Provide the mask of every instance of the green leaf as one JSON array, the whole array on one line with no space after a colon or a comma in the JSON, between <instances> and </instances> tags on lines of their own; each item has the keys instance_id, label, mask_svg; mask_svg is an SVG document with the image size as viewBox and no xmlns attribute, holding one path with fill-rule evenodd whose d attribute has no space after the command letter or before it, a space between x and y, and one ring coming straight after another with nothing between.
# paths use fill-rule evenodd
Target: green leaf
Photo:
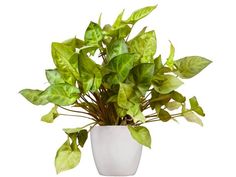
<instances>
[{"instance_id":1,"label":"green leaf","mask_svg":"<svg viewBox=\"0 0 236 177\"><path fill-rule=\"evenodd\" d=\"M170 111L172 111L179 108L182 104L176 101L170 101L172 102L168 102L166 105L166 108Z\"/></svg>"},{"instance_id":2,"label":"green leaf","mask_svg":"<svg viewBox=\"0 0 236 177\"><path fill-rule=\"evenodd\" d=\"M57 173L59 173L63 171L69 170L75 167L79 164L81 157L81 152L77 146L77 148L73 150L70 145L69 138L58 150L56 154L55 161L55 166Z\"/></svg>"},{"instance_id":3,"label":"green leaf","mask_svg":"<svg viewBox=\"0 0 236 177\"><path fill-rule=\"evenodd\" d=\"M115 40L109 45L107 49L108 51L107 56L108 54L109 61L113 58L121 54L128 53L128 48L125 41L123 40L125 39L118 39L120 40Z\"/></svg>"},{"instance_id":4,"label":"green leaf","mask_svg":"<svg viewBox=\"0 0 236 177\"><path fill-rule=\"evenodd\" d=\"M78 137L78 141L80 146L83 147L88 137L88 131L84 129L80 131L79 130Z\"/></svg>"},{"instance_id":5,"label":"green leaf","mask_svg":"<svg viewBox=\"0 0 236 177\"><path fill-rule=\"evenodd\" d=\"M151 85L151 81L154 71L154 64L152 63L142 63L137 65L131 70L131 74L132 78L131 79L133 83L135 83L136 86L142 95L144 95Z\"/></svg>"},{"instance_id":6,"label":"green leaf","mask_svg":"<svg viewBox=\"0 0 236 177\"><path fill-rule=\"evenodd\" d=\"M57 116L58 118L59 113L58 115L57 108L57 106L55 105L50 111L49 113L43 116L42 115L41 121L43 121L49 123L53 123L54 120Z\"/></svg>"},{"instance_id":7,"label":"green leaf","mask_svg":"<svg viewBox=\"0 0 236 177\"><path fill-rule=\"evenodd\" d=\"M100 13L98 21L98 25L101 26L102 13Z\"/></svg>"},{"instance_id":8,"label":"green leaf","mask_svg":"<svg viewBox=\"0 0 236 177\"><path fill-rule=\"evenodd\" d=\"M132 13L131 16L124 22L131 24L135 24L136 22L150 14L157 6L157 5L155 6L148 6L137 10Z\"/></svg>"},{"instance_id":9,"label":"green leaf","mask_svg":"<svg viewBox=\"0 0 236 177\"><path fill-rule=\"evenodd\" d=\"M124 10L122 10L122 11L117 17L113 25L112 26L113 28L117 28L121 26L120 25L122 24L122 19L124 12Z\"/></svg>"},{"instance_id":10,"label":"green leaf","mask_svg":"<svg viewBox=\"0 0 236 177\"><path fill-rule=\"evenodd\" d=\"M160 109L158 116L159 117L161 121L166 122L170 120L171 118L171 114L170 116L169 112L165 111L164 109Z\"/></svg>"},{"instance_id":11,"label":"green leaf","mask_svg":"<svg viewBox=\"0 0 236 177\"><path fill-rule=\"evenodd\" d=\"M129 102L129 98L130 98L133 92L133 89L131 85L130 84L120 83L120 85L117 98L117 102L119 107L127 109L133 104Z\"/></svg>"},{"instance_id":12,"label":"green leaf","mask_svg":"<svg viewBox=\"0 0 236 177\"><path fill-rule=\"evenodd\" d=\"M91 45L96 44L100 45L102 41L103 37L102 31L101 27L97 24L93 22L90 22L90 23L86 30L84 38L86 45Z\"/></svg>"},{"instance_id":13,"label":"green leaf","mask_svg":"<svg viewBox=\"0 0 236 177\"><path fill-rule=\"evenodd\" d=\"M85 93L90 90L93 92L97 90L100 86L102 81L102 75L100 71L100 70L95 62L91 59L85 55L79 55L78 66L79 71L80 75L80 79L79 80L82 84L84 94Z\"/></svg>"},{"instance_id":14,"label":"green leaf","mask_svg":"<svg viewBox=\"0 0 236 177\"><path fill-rule=\"evenodd\" d=\"M186 111L184 112L183 113L184 118L185 117L187 121L196 123L200 125L201 126L203 126L203 122L202 121L194 112L190 111Z\"/></svg>"},{"instance_id":15,"label":"green leaf","mask_svg":"<svg viewBox=\"0 0 236 177\"><path fill-rule=\"evenodd\" d=\"M169 68L173 69L174 65L174 61L175 49L172 43L170 41L171 46L170 44L170 53L168 58L167 59L166 64Z\"/></svg>"},{"instance_id":16,"label":"green leaf","mask_svg":"<svg viewBox=\"0 0 236 177\"><path fill-rule=\"evenodd\" d=\"M64 44L54 42L53 44L52 42L52 54L53 60L59 72L62 76L64 80L68 83L74 86L75 80L79 78L79 75L77 69L78 65L76 62L76 58L78 54L75 54L72 49L72 48Z\"/></svg>"},{"instance_id":17,"label":"green leaf","mask_svg":"<svg viewBox=\"0 0 236 177\"><path fill-rule=\"evenodd\" d=\"M48 101L57 105L59 105L64 106L73 104L78 98L79 94L79 89L75 87L68 84L54 84L50 86L41 94L44 95L47 99Z\"/></svg>"},{"instance_id":18,"label":"green leaf","mask_svg":"<svg viewBox=\"0 0 236 177\"><path fill-rule=\"evenodd\" d=\"M154 63L155 67L154 72L156 75L164 66L162 63L162 58L160 54L158 57L154 59Z\"/></svg>"},{"instance_id":19,"label":"green leaf","mask_svg":"<svg viewBox=\"0 0 236 177\"><path fill-rule=\"evenodd\" d=\"M193 77L199 73L211 63L212 61L209 60L205 58L198 56L189 56L175 61L175 64L178 70L177 69L176 74L180 77L184 79L192 78Z\"/></svg>"},{"instance_id":20,"label":"green leaf","mask_svg":"<svg viewBox=\"0 0 236 177\"><path fill-rule=\"evenodd\" d=\"M172 75L164 75L164 80L160 82L160 85L158 82L158 78L155 78L153 81L154 89L158 92L162 94L166 94L171 92L172 91L173 91L182 85L184 83L181 80L176 77ZM154 80L156 79L157 81Z\"/></svg>"},{"instance_id":21,"label":"green leaf","mask_svg":"<svg viewBox=\"0 0 236 177\"><path fill-rule=\"evenodd\" d=\"M45 71L47 79L50 84L54 84L65 83L65 82L62 77L60 73L59 73L57 69L49 69Z\"/></svg>"},{"instance_id":22,"label":"green leaf","mask_svg":"<svg viewBox=\"0 0 236 177\"><path fill-rule=\"evenodd\" d=\"M192 110L198 114L202 116L205 116L205 114L202 108L198 103L197 99L195 96L189 99L189 101L191 106L191 110Z\"/></svg>"},{"instance_id":23,"label":"green leaf","mask_svg":"<svg viewBox=\"0 0 236 177\"><path fill-rule=\"evenodd\" d=\"M82 129L78 127L76 128L64 128L63 130L66 134L70 135L68 134L72 134L80 132Z\"/></svg>"},{"instance_id":24,"label":"green leaf","mask_svg":"<svg viewBox=\"0 0 236 177\"><path fill-rule=\"evenodd\" d=\"M135 57L131 54L127 53L128 54L123 54L119 55L111 60L105 67L108 71L109 69L109 73L106 75L104 77L106 81L109 85L118 84L126 79L129 73L129 72L133 66L133 57Z\"/></svg>"},{"instance_id":25,"label":"green leaf","mask_svg":"<svg viewBox=\"0 0 236 177\"><path fill-rule=\"evenodd\" d=\"M72 48L75 53L76 49L78 49L84 46L84 41L81 40L75 37L70 39L69 39L63 42L63 44L64 44Z\"/></svg>"},{"instance_id":26,"label":"green leaf","mask_svg":"<svg viewBox=\"0 0 236 177\"><path fill-rule=\"evenodd\" d=\"M148 63L153 62L153 56L155 55L156 51L156 38L155 31L151 31L149 32L143 33L143 34L136 37L129 41L128 44L129 48L131 53L135 53L135 61L141 60L138 62L143 63Z\"/></svg>"},{"instance_id":27,"label":"green leaf","mask_svg":"<svg viewBox=\"0 0 236 177\"><path fill-rule=\"evenodd\" d=\"M171 98L176 101L180 103L184 103L186 100L186 99L183 95L176 91L173 91L171 94Z\"/></svg>"},{"instance_id":28,"label":"green leaf","mask_svg":"<svg viewBox=\"0 0 236 177\"><path fill-rule=\"evenodd\" d=\"M139 143L147 147L151 148L151 137L149 131L146 127L142 126L134 126L136 127L128 125L128 128L132 137Z\"/></svg>"},{"instance_id":29,"label":"green leaf","mask_svg":"<svg viewBox=\"0 0 236 177\"><path fill-rule=\"evenodd\" d=\"M46 98L43 94L42 96L43 91L39 90L25 89L24 89L19 92L22 96L23 96L30 102L35 105L44 105L48 103L47 96Z\"/></svg>"},{"instance_id":30,"label":"green leaf","mask_svg":"<svg viewBox=\"0 0 236 177\"><path fill-rule=\"evenodd\" d=\"M145 118L143 114L140 109L140 105L136 103L137 104L135 104L129 108L129 111L128 109L127 114L131 116L134 122L135 123L139 121L144 123L145 122Z\"/></svg>"}]
</instances>

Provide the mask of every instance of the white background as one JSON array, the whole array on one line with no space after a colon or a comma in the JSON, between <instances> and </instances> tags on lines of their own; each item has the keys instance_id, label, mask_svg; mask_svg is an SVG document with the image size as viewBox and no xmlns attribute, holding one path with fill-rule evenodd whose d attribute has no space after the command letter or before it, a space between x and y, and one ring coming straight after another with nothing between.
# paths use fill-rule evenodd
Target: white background
<instances>
[{"instance_id":1,"label":"white background","mask_svg":"<svg viewBox=\"0 0 236 177\"><path fill-rule=\"evenodd\" d=\"M153 141L151 150L144 149L142 159L136 176L163 177L200 177L205 176L224 177L236 177L236 120L235 111L236 85L235 73L236 29L235 23L236 13L234 0L162 0L157 1L123 0L35 0L0 0L0 76L1 80L0 95L0 176L13 177L17 176L34 177L52 177L56 176L54 168L54 158L56 150L65 140L66 136L61 129L65 127L75 127L80 126L82 122L77 119L69 118L58 118L54 124L46 124L40 121L41 115L46 114L51 106L37 107L27 102L17 91L26 88L38 88L43 90L47 85L43 70L54 67L50 53L50 42L59 41L76 36L82 38L85 30L90 20L97 21L99 14L103 13L102 23L112 23L119 12L124 8L126 9L126 18L132 11L144 6L158 4L158 8L149 16L138 23L134 30L133 36L142 27L146 25L151 29L155 29L157 33L158 45L158 53L168 56L169 48L168 40L172 41L176 49L176 58L191 55L201 55L213 60L213 64L196 77L190 80L185 80L185 85L180 89L189 97L195 95L205 110L204 127L188 123L181 119L179 124L172 122L147 125L150 129ZM93 160L89 140L83 150L81 163L75 169L58 175L59 177L98 176Z\"/></svg>"}]
</instances>

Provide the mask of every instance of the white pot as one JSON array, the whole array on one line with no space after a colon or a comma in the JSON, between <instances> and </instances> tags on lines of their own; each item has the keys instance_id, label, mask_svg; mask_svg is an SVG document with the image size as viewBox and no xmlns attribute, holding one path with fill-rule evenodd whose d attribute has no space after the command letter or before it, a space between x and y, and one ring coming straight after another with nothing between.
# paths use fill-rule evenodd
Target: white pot
<instances>
[{"instance_id":1,"label":"white pot","mask_svg":"<svg viewBox=\"0 0 236 177\"><path fill-rule=\"evenodd\" d=\"M109 176L130 176L135 174L137 170L140 161L142 150L142 146L134 140L131 136L127 126L96 126L91 131L91 141L94 160L97 168L100 175Z\"/></svg>"}]
</instances>

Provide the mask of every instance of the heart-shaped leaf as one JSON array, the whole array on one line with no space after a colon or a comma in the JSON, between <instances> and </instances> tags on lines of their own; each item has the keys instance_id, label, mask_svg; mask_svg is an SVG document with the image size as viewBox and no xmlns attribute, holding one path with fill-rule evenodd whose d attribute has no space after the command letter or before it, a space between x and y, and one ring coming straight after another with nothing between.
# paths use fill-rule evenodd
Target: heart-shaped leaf
<instances>
[{"instance_id":1,"label":"heart-shaped leaf","mask_svg":"<svg viewBox=\"0 0 236 177\"><path fill-rule=\"evenodd\" d=\"M151 148L151 137L149 131L146 127L142 126L128 126L128 128L132 137L139 143L147 147Z\"/></svg>"}]
</instances>

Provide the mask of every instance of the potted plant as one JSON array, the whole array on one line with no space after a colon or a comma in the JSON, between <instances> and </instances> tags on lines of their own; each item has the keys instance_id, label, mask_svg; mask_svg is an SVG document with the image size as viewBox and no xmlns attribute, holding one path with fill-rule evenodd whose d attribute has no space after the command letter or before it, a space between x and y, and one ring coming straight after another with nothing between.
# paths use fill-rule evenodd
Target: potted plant
<instances>
[{"instance_id":1,"label":"potted plant","mask_svg":"<svg viewBox=\"0 0 236 177\"><path fill-rule=\"evenodd\" d=\"M51 123L57 118L64 115L87 119L90 121L87 125L63 129L67 135L67 139L57 151L55 159L55 165L57 173L74 168L80 162L81 152L80 150L84 145L90 132L91 133L92 149L96 165L100 174L112 176L123 176L132 175L136 172L139 162L143 145L150 148L151 146L151 137L148 129L142 124L159 121L166 122L172 120L177 121L177 117L184 117L188 121L203 125L199 116L205 116L203 110L195 97L189 98L190 108L186 104L186 98L180 93L176 91L183 83L182 79L189 79L196 75L212 62L208 59L198 56L188 56L176 60L174 57L175 49L172 43L170 43L170 53L168 58L163 62L161 55L155 57L156 49L156 38L155 31L146 31L146 26L132 39L129 38L130 32L135 24L154 10L157 6L148 6L132 13L128 19L123 19L124 10L120 13L112 25L108 24L101 28L101 15L97 23L91 21L85 32L84 39L72 38L61 43L53 42L51 46L53 60L55 64L55 69L50 69L46 70L46 75L49 85L45 90L22 89L20 92L26 99L35 105L40 105L53 104L52 109L46 115L42 116L42 121ZM65 114L60 112L65 111L71 112L71 114Z\"/></svg>"}]
</instances>

